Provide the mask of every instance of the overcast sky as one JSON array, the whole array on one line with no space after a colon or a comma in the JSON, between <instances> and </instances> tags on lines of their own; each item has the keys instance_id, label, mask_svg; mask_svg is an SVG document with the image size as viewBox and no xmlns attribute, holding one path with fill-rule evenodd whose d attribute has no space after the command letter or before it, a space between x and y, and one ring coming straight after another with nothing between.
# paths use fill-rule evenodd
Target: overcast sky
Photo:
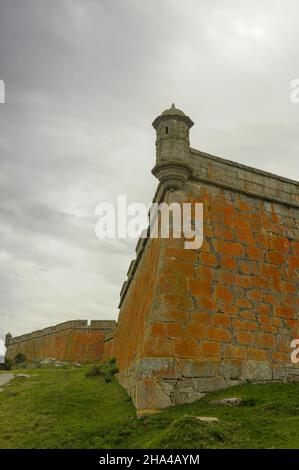
<instances>
[{"instance_id":1,"label":"overcast sky","mask_svg":"<svg viewBox=\"0 0 299 470\"><path fill-rule=\"evenodd\" d=\"M195 148L295 179L299 180L299 106L290 103L290 81L299 77L299 5L297 0L213 0L0 0L0 77L6 84L6 103L0 106L0 335L9 331L16 335L70 319L116 319L120 289L137 243L131 240L100 241L95 237L94 228L97 218L94 213L96 205L103 201L115 202L118 194L126 194L129 201L151 202L157 184L150 172L155 159L153 119L173 102L194 120L195 124L191 131L191 145Z\"/></svg>"}]
</instances>

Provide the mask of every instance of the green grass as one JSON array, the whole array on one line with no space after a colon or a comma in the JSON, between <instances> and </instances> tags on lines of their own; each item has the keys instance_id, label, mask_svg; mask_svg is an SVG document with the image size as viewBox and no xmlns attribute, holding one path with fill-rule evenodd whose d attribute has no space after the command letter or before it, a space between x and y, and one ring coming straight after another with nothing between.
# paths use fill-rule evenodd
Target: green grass
<instances>
[{"instance_id":1,"label":"green grass","mask_svg":"<svg viewBox=\"0 0 299 470\"><path fill-rule=\"evenodd\" d=\"M27 379L21 378L13 380L0 395L0 448L295 448L299 449L299 384L245 385L214 393L192 404L173 407L142 419L136 419L134 406L124 390L119 386L114 377L108 383L104 377L87 378L85 375L88 369L84 367L78 369L42 369L26 370L30 375L39 374ZM209 404L210 400L237 395L244 400L241 406L232 407ZM220 422L212 423L204 423L195 418L199 416L217 416Z\"/></svg>"}]
</instances>

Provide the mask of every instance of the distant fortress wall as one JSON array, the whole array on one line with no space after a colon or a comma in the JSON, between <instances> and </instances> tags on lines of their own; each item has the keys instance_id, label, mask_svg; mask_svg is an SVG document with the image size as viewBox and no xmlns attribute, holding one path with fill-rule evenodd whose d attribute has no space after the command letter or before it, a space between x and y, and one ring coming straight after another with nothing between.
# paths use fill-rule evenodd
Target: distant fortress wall
<instances>
[{"instance_id":1,"label":"distant fortress wall","mask_svg":"<svg viewBox=\"0 0 299 470\"><path fill-rule=\"evenodd\" d=\"M108 320L92 320L88 326L88 320L73 320L17 337L12 338L8 337L6 357L12 359L19 353L23 353L29 361L46 358L53 358L63 361L84 363L98 361L102 359L104 348L104 339L105 333L116 327L116 322Z\"/></svg>"}]
</instances>

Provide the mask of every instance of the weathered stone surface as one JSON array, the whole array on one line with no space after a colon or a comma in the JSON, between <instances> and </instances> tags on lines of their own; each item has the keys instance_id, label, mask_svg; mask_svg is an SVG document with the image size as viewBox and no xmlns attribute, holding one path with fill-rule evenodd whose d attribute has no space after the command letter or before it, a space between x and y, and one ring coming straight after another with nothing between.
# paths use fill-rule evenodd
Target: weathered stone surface
<instances>
[{"instance_id":1,"label":"weathered stone surface","mask_svg":"<svg viewBox=\"0 0 299 470\"><path fill-rule=\"evenodd\" d=\"M199 361L188 359L190 360L184 360L180 361L180 365L182 376L187 377L212 377L218 374L220 369L220 362L204 361Z\"/></svg>"},{"instance_id":2,"label":"weathered stone surface","mask_svg":"<svg viewBox=\"0 0 299 470\"><path fill-rule=\"evenodd\" d=\"M205 394L201 392L198 390L196 390L194 382L192 378L191 378L189 379L178 380L174 389L173 394L173 404L177 405L175 404L191 403L203 397Z\"/></svg>"},{"instance_id":3,"label":"weathered stone surface","mask_svg":"<svg viewBox=\"0 0 299 470\"><path fill-rule=\"evenodd\" d=\"M211 392L219 389L226 388L227 384L227 383L224 378L220 377L211 377L209 378L196 378L192 379L192 380L194 384L194 389L199 392L204 393Z\"/></svg>"},{"instance_id":4,"label":"weathered stone surface","mask_svg":"<svg viewBox=\"0 0 299 470\"><path fill-rule=\"evenodd\" d=\"M137 383L136 392L136 401L138 410L142 412L146 410L152 410L166 408L172 405L171 399L162 389L159 383L153 380L146 379Z\"/></svg>"},{"instance_id":5,"label":"weathered stone surface","mask_svg":"<svg viewBox=\"0 0 299 470\"><path fill-rule=\"evenodd\" d=\"M221 364L220 373L225 379L232 380L236 380L236 381L240 379L242 375L242 362L240 361L228 361L230 362L225 362Z\"/></svg>"},{"instance_id":6,"label":"weathered stone surface","mask_svg":"<svg viewBox=\"0 0 299 470\"><path fill-rule=\"evenodd\" d=\"M174 392L174 389L176 385L177 381L175 380L163 380L159 382L159 386L160 385L162 391L172 400Z\"/></svg>"},{"instance_id":7,"label":"weathered stone surface","mask_svg":"<svg viewBox=\"0 0 299 470\"><path fill-rule=\"evenodd\" d=\"M0 376L0 387L1 387L7 384L13 379L14 379L15 375L12 373L1 373Z\"/></svg>"},{"instance_id":8,"label":"weathered stone surface","mask_svg":"<svg viewBox=\"0 0 299 470\"><path fill-rule=\"evenodd\" d=\"M298 365L292 364L293 365L278 366L274 367L272 373L273 371L273 379L277 381L278 380L282 380L286 382L297 382L299 377L299 369Z\"/></svg>"},{"instance_id":9,"label":"weathered stone surface","mask_svg":"<svg viewBox=\"0 0 299 470\"><path fill-rule=\"evenodd\" d=\"M215 405L223 405L236 406L241 404L242 400L241 398L237 397L232 397L228 398L225 398L217 400L210 401L210 404Z\"/></svg>"},{"instance_id":10,"label":"weathered stone surface","mask_svg":"<svg viewBox=\"0 0 299 470\"><path fill-rule=\"evenodd\" d=\"M194 417L199 421L208 423L215 422L219 422L219 419L216 417L200 416L196 416L198 417Z\"/></svg>"},{"instance_id":11,"label":"weathered stone surface","mask_svg":"<svg viewBox=\"0 0 299 470\"><path fill-rule=\"evenodd\" d=\"M270 364L265 362L249 361L245 361L242 365L242 377L244 380L255 381L268 381L272 379L272 369Z\"/></svg>"}]
</instances>

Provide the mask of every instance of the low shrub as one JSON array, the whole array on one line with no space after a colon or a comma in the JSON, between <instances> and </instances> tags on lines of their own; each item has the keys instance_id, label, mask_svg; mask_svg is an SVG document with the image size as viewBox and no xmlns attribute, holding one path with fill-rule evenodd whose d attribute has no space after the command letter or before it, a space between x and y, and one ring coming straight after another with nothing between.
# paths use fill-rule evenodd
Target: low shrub
<instances>
[{"instance_id":1,"label":"low shrub","mask_svg":"<svg viewBox=\"0 0 299 470\"><path fill-rule=\"evenodd\" d=\"M103 375L103 373L100 366L94 365L86 372L86 376L87 378L91 378L98 377Z\"/></svg>"},{"instance_id":2,"label":"low shrub","mask_svg":"<svg viewBox=\"0 0 299 470\"><path fill-rule=\"evenodd\" d=\"M25 354L23 353L17 353L15 357L14 356L14 361L12 361L16 364L22 364L26 363L27 359Z\"/></svg>"},{"instance_id":3,"label":"low shrub","mask_svg":"<svg viewBox=\"0 0 299 470\"><path fill-rule=\"evenodd\" d=\"M5 356L4 363L4 369L7 370L11 370L12 368L13 364L12 360L11 360L6 357Z\"/></svg>"},{"instance_id":4,"label":"low shrub","mask_svg":"<svg viewBox=\"0 0 299 470\"><path fill-rule=\"evenodd\" d=\"M112 357L108 359L107 362L109 364L116 364L116 358L114 357Z\"/></svg>"},{"instance_id":5,"label":"low shrub","mask_svg":"<svg viewBox=\"0 0 299 470\"><path fill-rule=\"evenodd\" d=\"M118 369L116 365L116 361L113 357L111 361L111 359L106 362L102 364L94 365L86 372L86 377L89 378L93 378L100 377L104 378L105 382L111 382L113 377L118 371Z\"/></svg>"}]
</instances>

